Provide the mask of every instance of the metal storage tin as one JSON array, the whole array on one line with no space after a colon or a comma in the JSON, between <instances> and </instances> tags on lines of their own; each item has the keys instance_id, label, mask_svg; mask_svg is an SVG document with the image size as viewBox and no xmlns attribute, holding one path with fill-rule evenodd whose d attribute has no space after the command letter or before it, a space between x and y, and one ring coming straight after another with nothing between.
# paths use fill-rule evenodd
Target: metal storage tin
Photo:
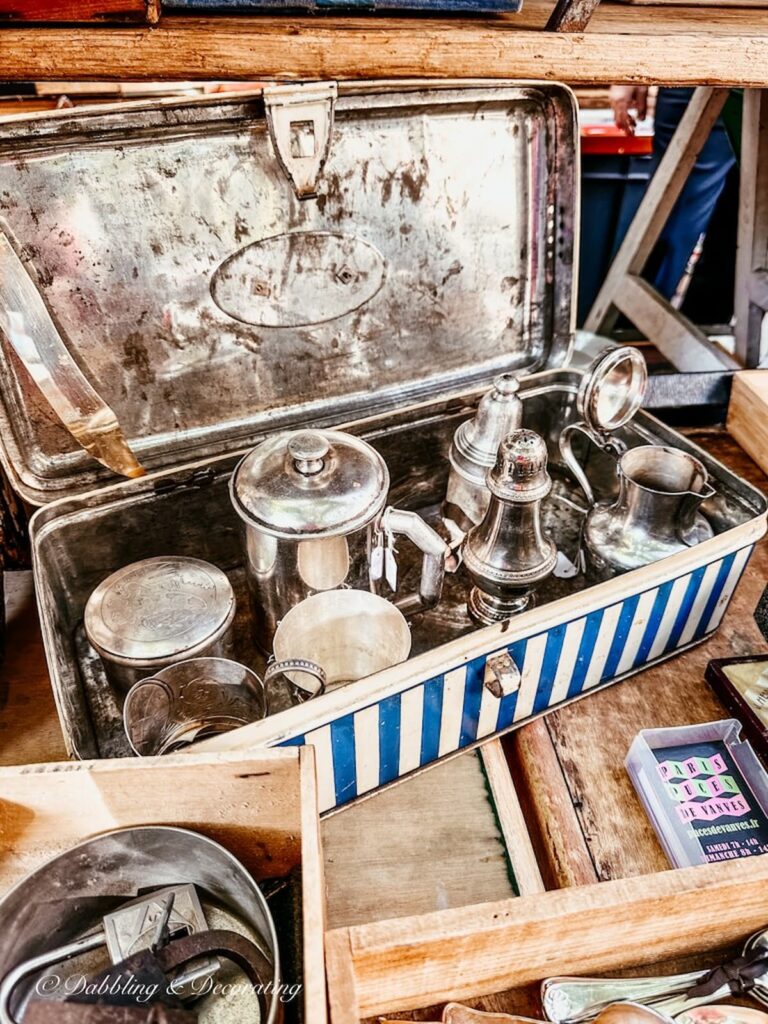
<instances>
[{"instance_id":1,"label":"metal storage tin","mask_svg":"<svg viewBox=\"0 0 768 1024\"><path fill-rule=\"evenodd\" d=\"M563 427L576 421L580 370L565 368L572 351L571 315L578 174L575 105L568 89L552 84L358 84L339 89L331 133L334 86L284 87L247 99L174 102L111 110L64 112L0 126L0 210L7 230L35 268L39 287L73 356L112 407L134 451L153 475L117 484L49 417L15 357L1 367L3 459L25 497L48 504L32 520L36 580L46 652L70 752L83 757L129 753L116 702L81 628L85 600L100 579L136 559L172 553L203 558L226 570L243 610L244 572L237 516L229 501L228 480L242 452L268 434L306 424L339 426L364 436L386 459L392 482L389 501L435 522L445 493L451 437L498 372L522 375L523 424L545 437L555 486L544 508L545 526L571 557L578 541L580 492L561 462L557 441ZM628 446L654 442L681 447L703 460L717 492L704 507L716 536L696 547L597 586L583 577L547 580L537 606L507 623L476 630L466 617L466 575L449 576L439 607L414 619L410 661L208 743L315 744L323 810L328 810L696 643L717 627L754 543L766 531L764 497L676 433L642 412L619 435ZM586 471L599 499L616 485L613 462L598 450L587 453ZM236 653L253 661L246 611L235 622ZM289 144L309 124L316 143L310 160Z\"/></svg>"},{"instance_id":2,"label":"metal storage tin","mask_svg":"<svg viewBox=\"0 0 768 1024\"><path fill-rule=\"evenodd\" d=\"M127 692L134 683L178 662L206 656L227 658L232 649L232 625L235 615L235 597L227 576L221 569L198 559L162 556L143 560L124 567L104 579L91 594L84 612L84 633L101 658L107 677L119 691Z\"/></svg>"}]
</instances>

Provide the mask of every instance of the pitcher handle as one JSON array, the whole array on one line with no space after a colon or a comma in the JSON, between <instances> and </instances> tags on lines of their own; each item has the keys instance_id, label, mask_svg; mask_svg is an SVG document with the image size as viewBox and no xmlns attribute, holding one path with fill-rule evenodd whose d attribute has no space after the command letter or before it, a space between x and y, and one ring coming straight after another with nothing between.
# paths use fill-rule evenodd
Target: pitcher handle
<instances>
[{"instance_id":1,"label":"pitcher handle","mask_svg":"<svg viewBox=\"0 0 768 1024\"><path fill-rule=\"evenodd\" d=\"M379 524L384 533L407 538L423 553L422 568L418 593L403 594L396 598L394 604L406 617L436 606L441 596L447 560L453 556L450 546L416 513L388 507L383 513Z\"/></svg>"},{"instance_id":2,"label":"pitcher handle","mask_svg":"<svg viewBox=\"0 0 768 1024\"><path fill-rule=\"evenodd\" d=\"M584 492L590 506L595 505L595 496L584 469L574 454L572 446L572 435L578 431L584 435L601 450L613 456L618 460L627 449L624 443L611 435L599 433L584 422L578 422L566 426L561 433L559 440L559 448L562 459Z\"/></svg>"},{"instance_id":3,"label":"pitcher handle","mask_svg":"<svg viewBox=\"0 0 768 1024\"><path fill-rule=\"evenodd\" d=\"M290 681L301 702L324 693L327 682L327 676L325 670L318 664L308 659L298 658L293 659L273 660L268 664L263 680L265 687L269 681L281 675L286 675L291 672L299 672L314 678L317 684L314 688Z\"/></svg>"}]
</instances>

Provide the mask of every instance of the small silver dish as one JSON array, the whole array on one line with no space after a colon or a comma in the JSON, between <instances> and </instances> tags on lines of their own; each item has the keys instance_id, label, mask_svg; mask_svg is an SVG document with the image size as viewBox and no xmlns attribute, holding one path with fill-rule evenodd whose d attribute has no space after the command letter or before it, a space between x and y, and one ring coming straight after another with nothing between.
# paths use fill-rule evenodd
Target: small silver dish
<instances>
[{"instance_id":1,"label":"small silver dish","mask_svg":"<svg viewBox=\"0 0 768 1024\"><path fill-rule=\"evenodd\" d=\"M193 658L207 656L228 657L232 648L232 628L236 607L234 592L226 574L216 566L195 558L169 556L151 558L133 563L115 572L100 583L92 593L85 608L84 625L89 642L101 657L107 677L117 690L127 692L138 680L154 675L167 666Z\"/></svg>"},{"instance_id":2,"label":"small silver dish","mask_svg":"<svg viewBox=\"0 0 768 1024\"><path fill-rule=\"evenodd\" d=\"M132 749L138 756L153 756L174 752L200 739L232 730L265 717L266 705L263 681L247 667L234 661L218 658L198 658L173 665L135 684L126 697L123 712L124 728Z\"/></svg>"}]
</instances>

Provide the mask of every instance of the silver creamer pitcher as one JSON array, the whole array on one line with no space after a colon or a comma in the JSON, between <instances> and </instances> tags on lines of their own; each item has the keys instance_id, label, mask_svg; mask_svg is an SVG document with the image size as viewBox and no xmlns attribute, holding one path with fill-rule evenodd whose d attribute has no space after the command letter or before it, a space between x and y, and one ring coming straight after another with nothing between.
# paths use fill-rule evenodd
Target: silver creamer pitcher
<instances>
[{"instance_id":1,"label":"silver creamer pitcher","mask_svg":"<svg viewBox=\"0 0 768 1024\"><path fill-rule=\"evenodd\" d=\"M636 447L625 452L618 461L619 495L615 501L598 504L589 511L584 528L584 543L589 562L599 575L610 576L641 567L713 537L712 527L699 511L701 504L715 493L702 463L690 454L676 448L648 445Z\"/></svg>"},{"instance_id":2,"label":"silver creamer pitcher","mask_svg":"<svg viewBox=\"0 0 768 1024\"><path fill-rule=\"evenodd\" d=\"M341 587L391 593L397 589L394 537L402 534L425 553L418 593L397 595L395 603L405 615L433 606L440 598L448 546L417 514L385 507L390 484L388 468L380 454L362 439L338 430L305 430L279 434L263 442L244 457L234 472L230 486L232 502L245 525L247 579L253 601L257 644L269 653L279 620L301 601L313 594Z\"/></svg>"}]
</instances>

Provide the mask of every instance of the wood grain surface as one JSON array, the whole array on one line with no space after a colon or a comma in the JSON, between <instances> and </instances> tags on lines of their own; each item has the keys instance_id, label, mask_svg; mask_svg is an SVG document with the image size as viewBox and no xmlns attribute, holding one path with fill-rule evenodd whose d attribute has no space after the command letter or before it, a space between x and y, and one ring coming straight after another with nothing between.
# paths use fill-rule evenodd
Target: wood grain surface
<instances>
[{"instance_id":1,"label":"wood grain surface","mask_svg":"<svg viewBox=\"0 0 768 1024\"><path fill-rule=\"evenodd\" d=\"M84 79L206 79L440 77L544 78L591 84L631 80L651 83L768 86L768 19L762 10L731 8L660 7L653 10L605 2L596 10L586 32L541 32L554 8L553 0L527 0L521 13L480 18L410 17L165 17L152 28L94 28L6 27L0 33L0 61L4 80Z\"/></svg>"},{"instance_id":2,"label":"wood grain surface","mask_svg":"<svg viewBox=\"0 0 768 1024\"><path fill-rule=\"evenodd\" d=\"M708 660L764 652L767 647L752 615L768 579L768 542L764 538L757 546L749 567L736 591L724 621L715 636L683 654L550 715L545 721L557 758L567 779L570 794L597 877L601 880L624 878L666 869L668 864L626 773L623 761L638 730L703 722L731 717L703 679ZM768 479L723 432L687 432L690 437L762 490L768 490Z\"/></svg>"}]
</instances>

